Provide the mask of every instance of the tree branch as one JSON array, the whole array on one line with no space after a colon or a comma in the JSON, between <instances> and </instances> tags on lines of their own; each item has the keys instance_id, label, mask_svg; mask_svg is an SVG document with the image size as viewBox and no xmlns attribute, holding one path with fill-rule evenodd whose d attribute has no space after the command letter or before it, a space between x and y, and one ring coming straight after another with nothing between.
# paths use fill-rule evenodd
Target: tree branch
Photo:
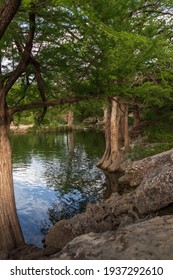
<instances>
[{"instance_id":1,"label":"tree branch","mask_svg":"<svg viewBox=\"0 0 173 280\"><path fill-rule=\"evenodd\" d=\"M58 105L69 104L70 104L86 100L98 98L103 98L103 96L99 95L93 95L86 97L87 96L79 97L72 97L59 99L43 102L36 102L24 105L20 105L15 107L11 107L8 109L11 116L18 112L20 112L33 109L37 109L46 107L46 108L50 107L54 107Z\"/></svg>"},{"instance_id":2,"label":"tree branch","mask_svg":"<svg viewBox=\"0 0 173 280\"><path fill-rule=\"evenodd\" d=\"M21 3L21 0L6 0L3 6L0 10L0 39L1 39L7 28L10 23L14 17L18 10Z\"/></svg>"},{"instance_id":3,"label":"tree branch","mask_svg":"<svg viewBox=\"0 0 173 280\"><path fill-rule=\"evenodd\" d=\"M40 65L38 61L32 56L30 56L29 63L31 63L34 67L36 80L37 82L38 89L40 93L41 98L43 102L46 102L46 98L44 85L44 81L42 76L41 73ZM38 121L40 123L41 123L45 115L47 110L47 106L45 106L44 108L43 106L43 111L41 115L39 116Z\"/></svg>"},{"instance_id":4,"label":"tree branch","mask_svg":"<svg viewBox=\"0 0 173 280\"><path fill-rule=\"evenodd\" d=\"M46 102L46 98L44 86L44 82L43 78L41 74L40 64L31 54L28 61L28 64L31 64L34 68L35 76L37 83L38 88L41 98L43 102ZM43 110L42 114L38 117L38 122L40 122L41 123L46 113L47 109L47 107L44 107ZM22 54L23 50L23 46L16 40L15 39L15 43L18 50L18 52Z\"/></svg>"},{"instance_id":5,"label":"tree branch","mask_svg":"<svg viewBox=\"0 0 173 280\"><path fill-rule=\"evenodd\" d=\"M8 92L17 80L24 71L25 69L31 54L33 39L34 39L35 27L35 14L33 13L29 13L29 22L30 26L26 42L24 50L20 61L18 65L14 71L12 72L11 73L10 77L8 78L4 87L4 91L7 96L7 94Z\"/></svg>"}]
</instances>

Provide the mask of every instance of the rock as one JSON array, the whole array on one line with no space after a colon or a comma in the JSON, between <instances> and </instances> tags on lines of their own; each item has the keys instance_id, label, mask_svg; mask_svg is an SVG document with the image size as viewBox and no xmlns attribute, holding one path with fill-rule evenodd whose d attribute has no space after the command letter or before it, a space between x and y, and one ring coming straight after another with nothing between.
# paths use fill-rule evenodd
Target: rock
<instances>
[{"instance_id":1,"label":"rock","mask_svg":"<svg viewBox=\"0 0 173 280\"><path fill-rule=\"evenodd\" d=\"M9 252L8 257L5 259L12 260L38 260L45 259L43 260L49 259L50 256L58 252L59 251L54 248L50 248L42 249L38 248L33 245L29 244L25 244L24 246L17 248Z\"/></svg>"},{"instance_id":2,"label":"rock","mask_svg":"<svg viewBox=\"0 0 173 280\"><path fill-rule=\"evenodd\" d=\"M119 180L120 184L128 184L131 186L137 186L135 193L134 203L134 207L138 210L139 214L147 214L160 209L168 205L173 202L173 148L171 150L131 163L127 162L122 164L121 168L124 170L124 176L120 177Z\"/></svg>"},{"instance_id":3,"label":"rock","mask_svg":"<svg viewBox=\"0 0 173 280\"><path fill-rule=\"evenodd\" d=\"M110 198L106 200L103 204L104 205L108 208L110 213L112 213L117 217L123 214L127 214L134 210L135 204L134 205L135 194L135 190L134 192L123 194L125 195L120 195L117 193L113 193Z\"/></svg>"},{"instance_id":4,"label":"rock","mask_svg":"<svg viewBox=\"0 0 173 280\"><path fill-rule=\"evenodd\" d=\"M127 194L123 196L119 195L118 193L114 193L110 198L103 202L99 204L90 204L88 205L85 213L79 214L70 219L66 220L62 220L55 224L49 231L45 238L45 247L53 247L59 250L63 248L66 244L76 237L83 234L91 232L102 232L110 230L114 230L118 228L134 222L138 217L138 215L134 208L134 201L135 193Z\"/></svg>"},{"instance_id":5,"label":"rock","mask_svg":"<svg viewBox=\"0 0 173 280\"><path fill-rule=\"evenodd\" d=\"M156 166L162 166L165 164L169 164L167 163L173 164L173 149L170 150L162 153L133 162L127 161L121 164L120 169L124 172L123 176L119 178L119 184L128 184L131 186L139 186L142 181L144 177L148 176L149 172L150 174Z\"/></svg>"},{"instance_id":6,"label":"rock","mask_svg":"<svg viewBox=\"0 0 173 280\"><path fill-rule=\"evenodd\" d=\"M48 233L45 238L45 245L49 247L54 247L60 250L61 249L77 235L74 235L70 228L71 228L71 223L67 220L61 220L52 227L50 229Z\"/></svg>"},{"instance_id":7,"label":"rock","mask_svg":"<svg viewBox=\"0 0 173 280\"><path fill-rule=\"evenodd\" d=\"M78 260L82 259L91 260L95 259L98 260L102 260L107 259L107 260L140 259L153 260L157 259L162 260L162 259L171 260L173 259L173 216L163 216L161 217L156 217L152 219L131 225L125 227L116 231L110 231L102 233L90 233L77 237L72 241L59 253L53 255L50 259L71 260Z\"/></svg>"},{"instance_id":8,"label":"rock","mask_svg":"<svg viewBox=\"0 0 173 280\"><path fill-rule=\"evenodd\" d=\"M171 150L131 163L130 162L126 162L122 164L121 169L124 170L124 175L119 178L119 184L128 184L131 186L137 186L135 194L135 200L134 204L140 214L147 214L160 209L168 205L173 202L173 148Z\"/></svg>"},{"instance_id":9,"label":"rock","mask_svg":"<svg viewBox=\"0 0 173 280\"><path fill-rule=\"evenodd\" d=\"M160 165L155 167L148 175L144 177L143 181L137 189L135 195L135 205L139 212L139 213L144 214L150 213L150 212L158 210L168 205L173 202L173 167L172 163L165 163L164 165Z\"/></svg>"},{"instance_id":10,"label":"rock","mask_svg":"<svg viewBox=\"0 0 173 280\"><path fill-rule=\"evenodd\" d=\"M60 221L57 223L52 227L50 229L48 233L45 238L45 246L48 247L53 247L59 250L61 249L69 242L77 236L91 231L95 231L95 222L93 218L85 214L79 214L70 219L65 220L65 219Z\"/></svg>"},{"instance_id":11,"label":"rock","mask_svg":"<svg viewBox=\"0 0 173 280\"><path fill-rule=\"evenodd\" d=\"M83 123L88 124L93 124L97 123L97 117L89 117L85 119L84 118Z\"/></svg>"},{"instance_id":12,"label":"rock","mask_svg":"<svg viewBox=\"0 0 173 280\"><path fill-rule=\"evenodd\" d=\"M153 212L168 205L173 202L173 149L166 152L131 163L127 162L121 165L121 171L124 171L124 175L118 180L122 183L125 182L132 186L138 186L137 189L131 192L121 195L117 193L113 193L110 198L99 204L89 204L85 213L80 214L68 220L63 220L59 222L49 230L48 234L45 239L45 245L49 248L53 247L60 250L75 238L92 232L92 235L86 235L90 242L94 244L92 240L96 240L101 247L100 242L105 246L104 236L106 231L115 231L113 233L109 234L111 243L112 234L117 242L121 229L122 231L122 239L125 236L124 231L126 228L130 229L128 239L137 234L136 239L137 244L140 243L140 231L138 232L137 227L141 228L142 238L144 232L144 238L146 242L148 233L142 228L146 224L142 224L141 220L151 218L151 213L156 214ZM129 242L129 247L127 251L123 251L123 258L130 258L130 252L128 256L127 252L131 248ZM145 226L150 230L156 230L156 223L154 224L155 228L152 229L151 222ZM159 222L162 230L162 217L152 221ZM141 250L145 250L144 240L141 238ZM151 237L149 241L154 240L153 233L150 233ZM116 245L109 245L108 238L108 247L114 246L116 252ZM119 258L122 256L116 255L111 258ZM104 258L104 253L100 253L103 254L100 258ZM108 252L106 248L104 252ZM81 239L74 239L80 241ZM134 229L134 234L132 233Z\"/></svg>"}]
</instances>

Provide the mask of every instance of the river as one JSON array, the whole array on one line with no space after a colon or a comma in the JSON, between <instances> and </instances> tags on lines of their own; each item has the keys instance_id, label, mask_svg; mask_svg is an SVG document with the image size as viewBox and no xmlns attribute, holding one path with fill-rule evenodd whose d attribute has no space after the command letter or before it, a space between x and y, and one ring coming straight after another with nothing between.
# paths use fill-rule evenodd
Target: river
<instances>
[{"instance_id":1,"label":"river","mask_svg":"<svg viewBox=\"0 0 173 280\"><path fill-rule=\"evenodd\" d=\"M43 246L42 241L49 227L57 221L64 218L69 218L78 213L82 212L89 201L94 203L103 199L105 191L104 182L105 176L96 166L104 151L104 137L101 132L89 131L76 132L67 133L54 133L34 135L30 134L13 134L10 138L13 154L13 171L15 195L18 215L26 243L31 243L39 247Z\"/></svg>"}]
</instances>

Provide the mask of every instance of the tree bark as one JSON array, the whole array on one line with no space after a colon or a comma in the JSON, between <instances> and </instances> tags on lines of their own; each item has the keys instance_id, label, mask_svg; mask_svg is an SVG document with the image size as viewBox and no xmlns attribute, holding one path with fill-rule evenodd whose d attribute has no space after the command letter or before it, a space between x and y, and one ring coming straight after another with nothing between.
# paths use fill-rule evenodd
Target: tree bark
<instances>
[{"instance_id":1,"label":"tree bark","mask_svg":"<svg viewBox=\"0 0 173 280\"><path fill-rule=\"evenodd\" d=\"M1 39L7 28L10 23L15 15L17 11L18 10L21 3L21 0L6 0L4 4L0 9L0 39Z\"/></svg>"},{"instance_id":2,"label":"tree bark","mask_svg":"<svg viewBox=\"0 0 173 280\"><path fill-rule=\"evenodd\" d=\"M71 110L68 114L68 126L71 127L73 126L74 122L74 114Z\"/></svg>"},{"instance_id":3,"label":"tree bark","mask_svg":"<svg viewBox=\"0 0 173 280\"><path fill-rule=\"evenodd\" d=\"M128 122L128 105L126 104L121 104L117 98L113 98L110 103L110 106L106 108L104 112L105 128L105 138L106 146L104 154L97 166L104 170L106 170L110 172L114 172L118 170L122 159L122 146L124 146L126 150L129 146Z\"/></svg>"},{"instance_id":4,"label":"tree bark","mask_svg":"<svg viewBox=\"0 0 173 280\"><path fill-rule=\"evenodd\" d=\"M105 109L104 115L105 117L105 134L106 148L103 156L101 160L97 165L99 167L110 172L112 172L118 169L121 159L121 154L119 146L119 135L120 117L120 113L119 104L115 101L118 101L114 98L115 99L112 99L109 107Z\"/></svg>"},{"instance_id":5,"label":"tree bark","mask_svg":"<svg viewBox=\"0 0 173 280\"><path fill-rule=\"evenodd\" d=\"M105 141L106 145L104 154L103 154L102 158L98 164L96 165L102 169L106 170L111 163L110 155L111 153L111 129L110 125L111 115L111 106L109 103L109 107L105 108L104 111L104 123L105 137Z\"/></svg>"},{"instance_id":6,"label":"tree bark","mask_svg":"<svg viewBox=\"0 0 173 280\"><path fill-rule=\"evenodd\" d=\"M117 170L119 167L121 160L122 157L120 149L119 139L119 135L121 116L120 106L118 102L117 103L117 98L113 98L115 99L112 99L112 103L111 122L111 156L110 154L111 161L111 165L108 167L108 171L112 172Z\"/></svg>"},{"instance_id":7,"label":"tree bark","mask_svg":"<svg viewBox=\"0 0 173 280\"><path fill-rule=\"evenodd\" d=\"M20 60L15 70L11 72L8 76L1 74L0 81L0 250L4 251L8 251L24 245L24 240L18 219L17 214L14 194L13 183L12 165L11 150L9 139L9 129L12 115L15 111L7 109L6 98L8 93L11 88L20 76L25 70L29 59L31 54L33 40L35 32L35 14L31 12L29 14L29 29L26 38L25 46ZM21 1L15 0L5 0L4 3L0 9L0 39L1 39L8 26L15 15L20 5Z\"/></svg>"},{"instance_id":8,"label":"tree bark","mask_svg":"<svg viewBox=\"0 0 173 280\"><path fill-rule=\"evenodd\" d=\"M9 141L9 134L10 118L8 115L6 110L1 106L0 109L0 250L8 251L9 250L14 249L24 244L24 241L21 229L19 223L17 215L13 186L12 164L11 155L11 149Z\"/></svg>"},{"instance_id":9,"label":"tree bark","mask_svg":"<svg viewBox=\"0 0 173 280\"><path fill-rule=\"evenodd\" d=\"M129 147L130 142L129 138L129 134L128 119L128 105L124 103L120 105L121 107L121 119L122 119L121 123L121 127L123 142L124 149L127 150Z\"/></svg>"}]
</instances>

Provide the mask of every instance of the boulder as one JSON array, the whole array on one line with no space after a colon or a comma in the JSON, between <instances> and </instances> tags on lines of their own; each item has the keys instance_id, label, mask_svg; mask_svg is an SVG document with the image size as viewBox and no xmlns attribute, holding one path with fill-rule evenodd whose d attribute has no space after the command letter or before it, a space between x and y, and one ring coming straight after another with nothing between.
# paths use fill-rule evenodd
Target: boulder
<instances>
[{"instance_id":1,"label":"boulder","mask_svg":"<svg viewBox=\"0 0 173 280\"><path fill-rule=\"evenodd\" d=\"M124 175L119 178L119 183L137 187L135 192L134 207L138 210L139 214L147 214L160 209L168 205L173 202L173 148L171 150L140 160L133 162L124 162L120 168L124 171Z\"/></svg>"},{"instance_id":2,"label":"boulder","mask_svg":"<svg viewBox=\"0 0 173 280\"><path fill-rule=\"evenodd\" d=\"M146 178L150 172L151 173L157 166L162 166L169 163L173 165L173 149L170 150L162 153L136 161L132 162L130 161L126 161L121 164L120 169L124 174L124 175L119 178L119 184L127 184L131 186L139 186L145 176Z\"/></svg>"},{"instance_id":3,"label":"boulder","mask_svg":"<svg viewBox=\"0 0 173 280\"><path fill-rule=\"evenodd\" d=\"M45 238L45 246L48 247L52 247L57 249L58 250L62 249L65 245L77 236L91 231L95 231L95 222L92 218L87 215L83 214L79 214L71 218L66 220L64 219L58 222L53 226L50 229L48 233Z\"/></svg>"},{"instance_id":4,"label":"boulder","mask_svg":"<svg viewBox=\"0 0 173 280\"><path fill-rule=\"evenodd\" d=\"M165 163L162 165L156 166L148 175L144 177L143 181L137 189L135 195L135 205L138 210L140 214L145 214L150 213L154 211L156 211L168 205L173 202L173 166L172 164L168 162L169 163Z\"/></svg>"},{"instance_id":5,"label":"boulder","mask_svg":"<svg viewBox=\"0 0 173 280\"><path fill-rule=\"evenodd\" d=\"M153 260L157 259L162 260L162 259L171 260L173 259L173 216L163 216L161 217L156 217L149 220L138 223L131 225L125 227L116 231L110 231L102 233L90 233L77 237L72 241L66 245L66 246L62 251L51 256L51 259L70 260L90 260L94 259L99 260L121 260L125 259L132 260L138 259Z\"/></svg>"}]
</instances>

